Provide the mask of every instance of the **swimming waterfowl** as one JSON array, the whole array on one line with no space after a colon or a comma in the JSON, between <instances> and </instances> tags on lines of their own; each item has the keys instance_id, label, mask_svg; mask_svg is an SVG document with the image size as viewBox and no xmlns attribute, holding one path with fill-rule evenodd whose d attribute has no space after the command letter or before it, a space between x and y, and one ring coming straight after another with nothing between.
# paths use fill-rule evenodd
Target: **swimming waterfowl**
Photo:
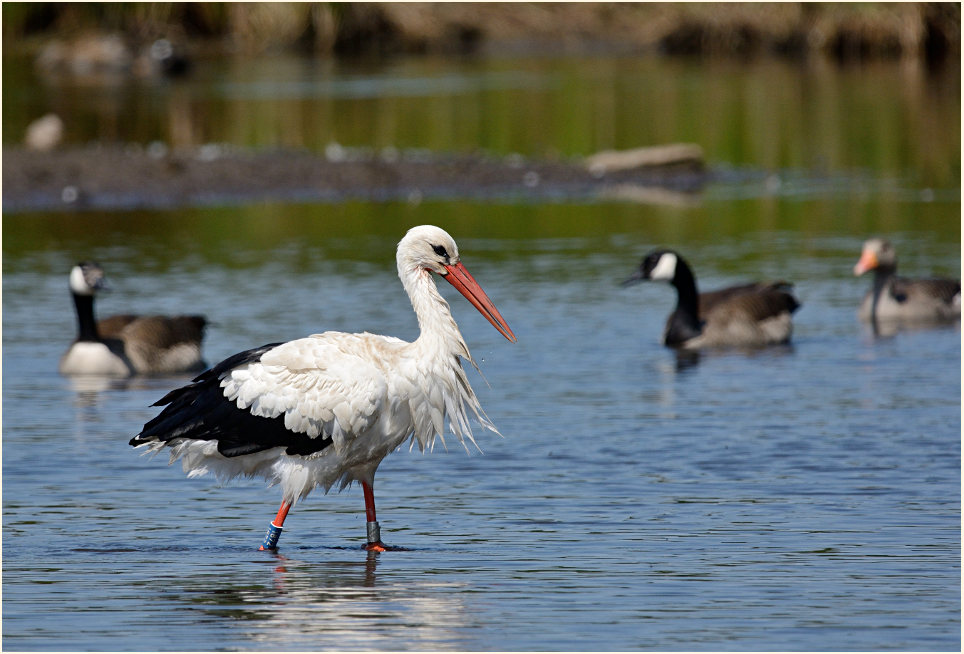
<instances>
[{"instance_id":1,"label":"swimming waterfowl","mask_svg":"<svg viewBox=\"0 0 964 654\"><path fill-rule=\"evenodd\" d=\"M69 285L76 309L78 324L78 337L60 360L59 371L65 375L97 375L117 377L127 377L138 374L169 374L202 371L206 366L201 356L201 345L206 319L201 315L161 316L115 315L96 322L94 314L94 300L97 293L108 288L103 270L96 262L80 262L73 267L69 276Z\"/></svg>"},{"instance_id":2,"label":"swimming waterfowl","mask_svg":"<svg viewBox=\"0 0 964 654\"><path fill-rule=\"evenodd\" d=\"M711 292L698 294L695 276L687 262L677 252L666 249L658 249L649 253L643 260L635 274L622 283L628 285L647 280L667 281L676 288L678 297L677 306L668 318L663 334L663 342L666 346L685 349L694 349L720 347L749 347L788 343L792 333L792 314L801 306L792 293L792 285L786 282L752 283L729 287Z\"/></svg>"},{"instance_id":3,"label":"swimming waterfowl","mask_svg":"<svg viewBox=\"0 0 964 654\"><path fill-rule=\"evenodd\" d=\"M884 238L871 238L864 243L861 256L854 268L854 275L859 276L874 270L873 286L863 299L858 310L859 319L865 322L879 321L917 323L938 323L961 319L961 290L960 281L946 278L910 279L897 276L897 257L895 247Z\"/></svg>"}]
</instances>

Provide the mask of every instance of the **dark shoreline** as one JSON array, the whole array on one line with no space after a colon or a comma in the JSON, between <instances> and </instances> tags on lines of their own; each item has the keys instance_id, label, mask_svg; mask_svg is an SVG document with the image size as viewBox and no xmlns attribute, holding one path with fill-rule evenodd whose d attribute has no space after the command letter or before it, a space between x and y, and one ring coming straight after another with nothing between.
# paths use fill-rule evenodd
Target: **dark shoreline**
<instances>
[{"instance_id":1,"label":"dark shoreline","mask_svg":"<svg viewBox=\"0 0 964 654\"><path fill-rule=\"evenodd\" d=\"M160 148L91 145L40 152L19 148L3 149L3 212L115 209L152 209L235 204L260 201L305 202L357 200L418 202L424 199L493 198L528 200L595 198L634 193L644 202L647 190L653 191L653 201L683 201L706 185L711 175L698 157L653 162L588 166L593 160L533 160L515 156L498 157L484 154L443 154L420 151L350 150L332 146L325 155L302 150L243 150L223 145L168 152Z\"/></svg>"}]
</instances>

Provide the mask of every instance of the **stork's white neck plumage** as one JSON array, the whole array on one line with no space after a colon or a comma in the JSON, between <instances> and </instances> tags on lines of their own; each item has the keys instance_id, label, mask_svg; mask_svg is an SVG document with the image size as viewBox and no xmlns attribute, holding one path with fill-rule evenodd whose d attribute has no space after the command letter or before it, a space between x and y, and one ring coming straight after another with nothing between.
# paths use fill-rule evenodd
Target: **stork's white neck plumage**
<instances>
[{"instance_id":1,"label":"stork's white neck plumage","mask_svg":"<svg viewBox=\"0 0 964 654\"><path fill-rule=\"evenodd\" d=\"M464 357L474 364L466 344L451 313L449 305L439 292L432 271L441 276L448 273L443 265L456 265L459 261L458 248L453 239L445 231L433 226L419 226L411 229L399 243L396 256L398 275L415 311L421 333L415 343L425 355L442 353Z\"/></svg>"},{"instance_id":2,"label":"stork's white neck plumage","mask_svg":"<svg viewBox=\"0 0 964 654\"><path fill-rule=\"evenodd\" d=\"M424 226L412 229L400 243L397 252L398 275L415 311L420 330L419 336L411 345L413 357L417 360L418 375L411 381L421 388L426 398L442 396L444 410L453 432L465 447L470 440L475 445L469 420L469 410L483 427L498 433L493 423L487 418L458 358L465 359L478 370L461 333L451 313L450 307L439 291L432 270L440 275L447 274L445 268L438 264L438 251L432 248L442 248L446 253L445 264L458 265L458 247L448 234L437 228ZM422 448L431 443L432 438L426 438L423 431L417 428L414 435ZM436 424L434 431L441 437L445 431Z\"/></svg>"},{"instance_id":3,"label":"stork's white neck plumage","mask_svg":"<svg viewBox=\"0 0 964 654\"><path fill-rule=\"evenodd\" d=\"M417 363L411 370L417 373L410 381L419 388L424 398L441 397L443 405L434 407L439 412L432 418L431 423L418 424L419 402L413 402L416 424L413 443L418 441L420 449L431 448L436 435L444 441L444 427L440 422L443 414L448 418L450 429L467 450L469 441L478 448L474 438L469 417L471 412L483 427L498 433L493 423L487 418L458 358L462 357L478 369L451 313L449 304L442 296L431 273L425 269L416 269L400 274L418 320L420 331L419 337L409 345ZM433 403L424 403L421 407L429 407Z\"/></svg>"},{"instance_id":4,"label":"stork's white neck plumage","mask_svg":"<svg viewBox=\"0 0 964 654\"><path fill-rule=\"evenodd\" d=\"M415 342L417 346L437 352L441 350L449 354L457 355L472 361L467 345L451 313L450 306L438 290L436 281L427 269L419 269L408 273L402 281L409 296L419 324L420 334Z\"/></svg>"}]
</instances>

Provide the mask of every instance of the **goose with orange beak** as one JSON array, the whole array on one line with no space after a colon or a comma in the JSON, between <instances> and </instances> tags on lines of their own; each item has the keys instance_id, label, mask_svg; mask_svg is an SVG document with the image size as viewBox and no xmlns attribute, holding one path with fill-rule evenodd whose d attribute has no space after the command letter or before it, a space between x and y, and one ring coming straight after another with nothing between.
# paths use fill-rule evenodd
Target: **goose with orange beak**
<instances>
[{"instance_id":1,"label":"goose with orange beak","mask_svg":"<svg viewBox=\"0 0 964 654\"><path fill-rule=\"evenodd\" d=\"M910 279L897 276L897 257L895 247L888 241L881 238L873 238L865 241L860 258L854 267L854 275L859 276L873 270L874 276L873 284L860 305L858 315L862 321L874 323L880 322L918 324L951 322L961 318L961 296L960 281L946 278Z\"/></svg>"}]
</instances>

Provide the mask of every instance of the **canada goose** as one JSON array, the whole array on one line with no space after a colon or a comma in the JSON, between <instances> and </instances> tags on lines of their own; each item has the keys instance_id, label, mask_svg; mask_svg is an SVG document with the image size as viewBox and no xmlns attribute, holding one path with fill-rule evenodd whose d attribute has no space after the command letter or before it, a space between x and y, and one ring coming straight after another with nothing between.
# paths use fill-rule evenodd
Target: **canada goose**
<instances>
[{"instance_id":1,"label":"canada goose","mask_svg":"<svg viewBox=\"0 0 964 654\"><path fill-rule=\"evenodd\" d=\"M95 322L93 304L97 292L108 288L102 268L94 262L81 262L71 269L69 284L77 313L79 336L60 360L59 371L65 375L99 375L125 377L137 374L168 374L203 370L206 366L201 357L200 347L206 322L204 316L153 316L117 315Z\"/></svg>"},{"instance_id":2,"label":"canada goose","mask_svg":"<svg viewBox=\"0 0 964 654\"><path fill-rule=\"evenodd\" d=\"M896 250L890 242L881 238L873 238L865 241L860 259L854 267L854 275L859 276L869 271L874 270L873 286L862 301L858 311L859 319L866 322L878 321L920 323L952 321L961 317L961 288L959 280L945 279L907 279L896 276L897 264Z\"/></svg>"},{"instance_id":3,"label":"canada goose","mask_svg":"<svg viewBox=\"0 0 964 654\"><path fill-rule=\"evenodd\" d=\"M676 252L658 248L647 255L634 275L623 282L624 286L645 280L661 280L669 282L676 288L678 296L677 306L668 319L663 334L663 342L666 346L688 349L731 346L746 347L785 343L789 341L792 331L792 313L801 306L791 292L792 285L786 282L753 283L730 287L711 292L698 294L694 273L684 259Z\"/></svg>"}]
</instances>

